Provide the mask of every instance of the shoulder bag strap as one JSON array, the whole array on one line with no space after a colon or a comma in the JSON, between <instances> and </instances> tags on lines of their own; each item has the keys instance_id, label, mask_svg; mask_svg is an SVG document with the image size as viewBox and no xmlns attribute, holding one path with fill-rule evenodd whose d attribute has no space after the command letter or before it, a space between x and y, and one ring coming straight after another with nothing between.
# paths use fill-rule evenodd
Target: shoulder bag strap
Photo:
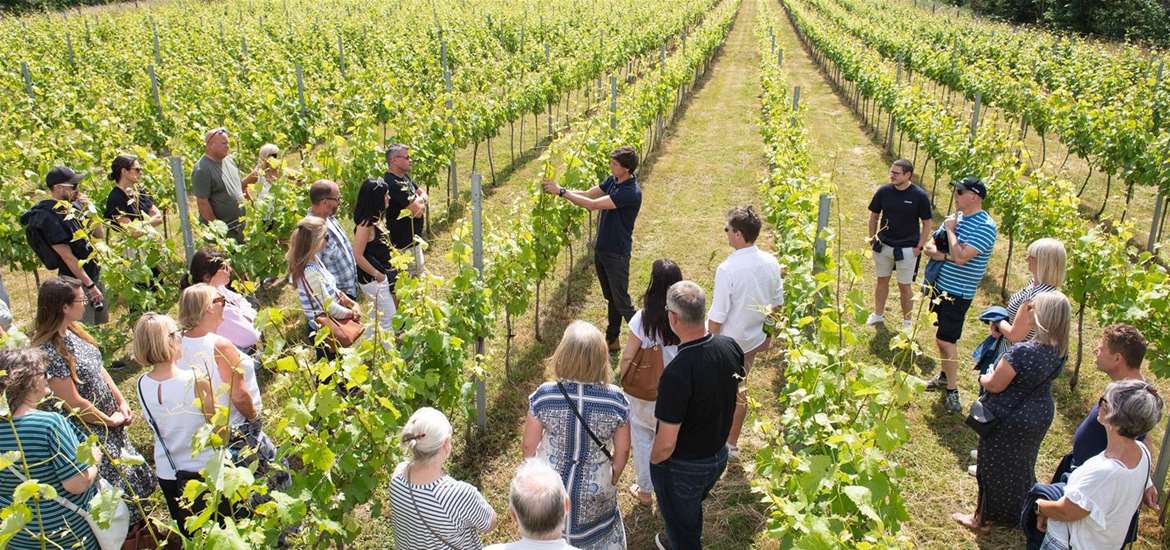
<instances>
[{"instance_id":1,"label":"shoulder bag strap","mask_svg":"<svg viewBox=\"0 0 1170 550\"><path fill-rule=\"evenodd\" d=\"M147 417L148 422L155 434L157 439L164 450L165 455L174 472L178 473L178 468L174 462L169 450L148 405L146 397L143 392L141 382L146 375L142 375L138 380L137 387L144 411Z\"/></svg>"},{"instance_id":2,"label":"shoulder bag strap","mask_svg":"<svg viewBox=\"0 0 1170 550\"><path fill-rule=\"evenodd\" d=\"M454 550L459 550L458 546L450 542L434 530L427 521L424 515L419 508L416 500L415 491L410 480L410 463L408 462L403 470L409 496L416 515L429 533L445 545L445 546Z\"/></svg>"},{"instance_id":3,"label":"shoulder bag strap","mask_svg":"<svg viewBox=\"0 0 1170 550\"><path fill-rule=\"evenodd\" d=\"M93 518L87 511L82 509L72 502L65 498L60 496L56 496L52 498L54 502L81 517L94 532L98 532L99 528ZM6 469L23 482L28 481L28 478L15 467L15 465L11 465ZM101 481L100 474L93 485L97 485Z\"/></svg>"},{"instance_id":4,"label":"shoulder bag strap","mask_svg":"<svg viewBox=\"0 0 1170 550\"><path fill-rule=\"evenodd\" d=\"M613 461L613 457L611 453L605 445L596 435L591 429L580 413L575 403L569 395L562 382L558 380L557 385L567 402L569 407L592 440L601 450L608 460Z\"/></svg>"}]
</instances>

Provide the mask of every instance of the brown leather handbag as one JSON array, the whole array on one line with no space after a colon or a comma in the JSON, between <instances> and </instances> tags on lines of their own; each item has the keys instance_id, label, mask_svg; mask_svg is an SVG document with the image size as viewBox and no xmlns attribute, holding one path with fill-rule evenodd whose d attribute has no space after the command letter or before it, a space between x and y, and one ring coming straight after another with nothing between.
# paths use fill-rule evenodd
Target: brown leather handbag
<instances>
[{"instance_id":1,"label":"brown leather handbag","mask_svg":"<svg viewBox=\"0 0 1170 550\"><path fill-rule=\"evenodd\" d=\"M352 319L338 320L329 315L327 307L315 296L307 282L302 279L302 284L311 301L316 302L321 308L323 312L315 317L316 324L321 328L328 327L330 334L326 341L333 349L350 347L359 340L364 332L365 328L361 323Z\"/></svg>"},{"instance_id":2,"label":"brown leather handbag","mask_svg":"<svg viewBox=\"0 0 1170 550\"><path fill-rule=\"evenodd\" d=\"M630 365L622 379L623 391L634 397L649 401L656 401L659 381L664 367L662 349L660 345L649 348L639 348L631 361Z\"/></svg>"}]
</instances>

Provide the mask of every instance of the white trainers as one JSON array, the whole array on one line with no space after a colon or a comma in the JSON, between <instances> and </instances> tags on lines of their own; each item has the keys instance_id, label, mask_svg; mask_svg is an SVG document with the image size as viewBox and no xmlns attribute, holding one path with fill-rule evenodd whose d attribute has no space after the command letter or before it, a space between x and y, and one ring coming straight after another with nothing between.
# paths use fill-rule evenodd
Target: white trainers
<instances>
[{"instance_id":1,"label":"white trainers","mask_svg":"<svg viewBox=\"0 0 1170 550\"><path fill-rule=\"evenodd\" d=\"M976 477L977 475L977 466L975 465L970 465L967 470L967 473L972 477Z\"/></svg>"},{"instance_id":2,"label":"white trainers","mask_svg":"<svg viewBox=\"0 0 1170 550\"><path fill-rule=\"evenodd\" d=\"M868 317L866 323L868 325L876 325L884 322L884 315L882 315L871 313Z\"/></svg>"},{"instance_id":3,"label":"white trainers","mask_svg":"<svg viewBox=\"0 0 1170 550\"><path fill-rule=\"evenodd\" d=\"M973 460L977 460L978 456L978 450L976 449L972 449L969 454L972 461Z\"/></svg>"},{"instance_id":4,"label":"white trainers","mask_svg":"<svg viewBox=\"0 0 1170 550\"><path fill-rule=\"evenodd\" d=\"M901 323L901 329L904 331L908 331L912 329L913 325L913 320L909 319L903 319Z\"/></svg>"}]
</instances>

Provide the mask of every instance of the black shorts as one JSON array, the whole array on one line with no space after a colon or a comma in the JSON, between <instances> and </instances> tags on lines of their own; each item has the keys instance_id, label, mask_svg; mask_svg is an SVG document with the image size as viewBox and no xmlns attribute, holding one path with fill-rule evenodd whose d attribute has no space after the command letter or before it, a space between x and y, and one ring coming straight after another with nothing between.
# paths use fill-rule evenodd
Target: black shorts
<instances>
[{"instance_id":1,"label":"black shorts","mask_svg":"<svg viewBox=\"0 0 1170 550\"><path fill-rule=\"evenodd\" d=\"M930 309L938 316L935 324L937 326L936 339L956 344L961 337L967 312L972 303L971 299L958 298L945 293L934 291L930 296L931 300ZM935 298L939 300L935 304Z\"/></svg>"}]
</instances>

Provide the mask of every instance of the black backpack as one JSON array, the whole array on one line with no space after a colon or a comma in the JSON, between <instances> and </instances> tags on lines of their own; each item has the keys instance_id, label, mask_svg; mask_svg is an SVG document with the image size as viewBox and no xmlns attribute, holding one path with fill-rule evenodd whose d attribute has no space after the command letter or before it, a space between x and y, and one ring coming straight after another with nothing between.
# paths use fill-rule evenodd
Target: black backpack
<instances>
[{"instance_id":1,"label":"black backpack","mask_svg":"<svg viewBox=\"0 0 1170 550\"><path fill-rule=\"evenodd\" d=\"M22 214L20 221L25 227L26 239L46 269L51 270L61 269L62 265L61 258L46 240L41 228L47 223L57 223L54 213L49 209L41 208L41 203Z\"/></svg>"}]
</instances>

